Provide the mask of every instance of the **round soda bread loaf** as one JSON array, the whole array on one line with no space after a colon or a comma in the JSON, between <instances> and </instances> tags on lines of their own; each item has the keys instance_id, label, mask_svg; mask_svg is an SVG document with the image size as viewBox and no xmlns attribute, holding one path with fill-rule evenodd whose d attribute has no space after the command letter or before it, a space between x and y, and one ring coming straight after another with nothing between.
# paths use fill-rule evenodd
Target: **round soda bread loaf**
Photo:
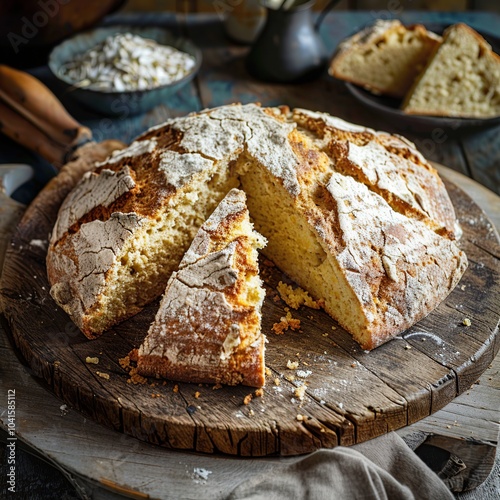
<instances>
[{"instance_id":1,"label":"round soda bread loaf","mask_svg":"<svg viewBox=\"0 0 500 500\"><path fill-rule=\"evenodd\" d=\"M50 240L47 263L52 298L67 312L87 337L94 337L141 310L144 305L161 295L201 225L230 190L237 186L246 193L248 210L257 230L269 241L263 253L316 299L323 301L325 310L353 335L364 349L372 349L414 324L439 304L457 284L467 265L467 258L455 242L456 218L448 194L436 171L406 139L354 125L328 115L299 109L265 108L250 104L225 106L173 119L146 132L127 148L119 151L85 175L63 203Z\"/></svg>"}]
</instances>

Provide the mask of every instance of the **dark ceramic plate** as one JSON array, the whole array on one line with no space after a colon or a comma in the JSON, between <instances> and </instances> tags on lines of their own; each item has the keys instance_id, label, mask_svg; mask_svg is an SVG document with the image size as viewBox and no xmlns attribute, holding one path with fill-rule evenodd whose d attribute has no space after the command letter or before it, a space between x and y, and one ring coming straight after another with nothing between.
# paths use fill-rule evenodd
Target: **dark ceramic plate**
<instances>
[{"instance_id":1,"label":"dark ceramic plate","mask_svg":"<svg viewBox=\"0 0 500 500\"><path fill-rule=\"evenodd\" d=\"M399 128L409 129L418 132L428 132L437 129L442 129L448 132L463 131L472 129L493 127L500 124L500 116L486 119L472 118L443 117L435 116L411 115L404 113L400 108L401 100L385 96L380 96L373 94L362 88L353 84L345 82L346 87L353 96L364 105L389 119L393 125ZM491 34L479 32L490 44L495 52L500 54L500 38ZM427 29L436 33L441 34L448 25L440 24L423 23Z\"/></svg>"}]
</instances>

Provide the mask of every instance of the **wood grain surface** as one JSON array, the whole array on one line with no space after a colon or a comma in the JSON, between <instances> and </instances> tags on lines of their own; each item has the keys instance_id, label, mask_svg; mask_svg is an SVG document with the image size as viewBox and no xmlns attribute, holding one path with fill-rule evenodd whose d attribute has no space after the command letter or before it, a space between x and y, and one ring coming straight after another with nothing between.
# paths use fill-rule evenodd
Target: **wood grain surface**
<instances>
[{"instance_id":1,"label":"wood grain surface","mask_svg":"<svg viewBox=\"0 0 500 500\"><path fill-rule=\"evenodd\" d=\"M215 390L212 386L151 381L145 385L128 383L128 375L118 361L141 342L155 313L157 303L151 304L142 313L110 330L97 340L88 341L50 298L45 269L45 246L60 204L71 185L65 177L55 177L29 208L19 226L7 255L1 285L3 304L16 344L35 376L42 378L54 392L70 405L102 424L148 442L176 449L243 456L292 455L307 453L319 448L361 442L418 421L441 408L474 383L491 362L500 345L498 339L500 283L499 237L487 217L467 195L451 183L447 185L464 232L461 244L469 257L469 267L459 285L436 310L401 336L369 353L364 352L334 321L321 311L304 308L292 312L301 322L301 330L277 336L271 328L285 313L283 302L273 300L277 282L290 280L276 268L263 266L268 295L263 312L263 329L269 340L265 361L270 370L263 397L255 397L247 406L242 402L252 390L245 387L225 387ZM302 401L294 393L301 383L307 383L306 395ZM289 360L299 362L299 371L286 368ZM86 363L86 357L99 357L99 365ZM463 324L465 317L471 320L470 327Z\"/></svg>"}]
</instances>

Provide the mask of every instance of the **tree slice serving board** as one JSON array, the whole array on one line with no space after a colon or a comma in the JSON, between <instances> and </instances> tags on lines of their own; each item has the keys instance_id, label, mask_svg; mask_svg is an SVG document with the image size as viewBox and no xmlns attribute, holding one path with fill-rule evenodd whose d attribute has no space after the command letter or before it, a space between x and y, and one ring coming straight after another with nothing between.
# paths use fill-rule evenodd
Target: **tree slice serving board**
<instances>
[{"instance_id":1,"label":"tree slice serving board","mask_svg":"<svg viewBox=\"0 0 500 500\"><path fill-rule=\"evenodd\" d=\"M60 175L51 181L30 206L18 227L9 249L0 286L3 305L16 345L35 375L43 379L53 391L70 405L100 423L148 442L175 449L246 456L295 455L311 452L319 448L358 443L413 423L440 409L475 382L493 359L500 346L498 335L500 312L500 238L484 213L458 186L445 182L464 232L460 244L469 258L469 267L458 286L438 308L400 336L369 353L364 351L324 312L303 307L291 314L302 321L300 331L289 331L277 336L271 328L285 313L286 304L276 298L275 287L279 281L292 283L279 269L262 263L261 267L268 293L263 310L263 330L267 336L266 364L269 369L263 396L244 401L254 391L247 387L221 387L151 380L146 384L133 384L118 361L140 344L154 316L159 301L148 306L139 314L92 341L87 339L50 297L45 265L47 241L61 203L71 187ZM307 386L303 400L295 392L303 383ZM287 369L288 360L298 363L298 369ZM87 357L98 357L99 364L86 363ZM465 317L471 320L470 327L464 324Z\"/></svg>"}]
</instances>

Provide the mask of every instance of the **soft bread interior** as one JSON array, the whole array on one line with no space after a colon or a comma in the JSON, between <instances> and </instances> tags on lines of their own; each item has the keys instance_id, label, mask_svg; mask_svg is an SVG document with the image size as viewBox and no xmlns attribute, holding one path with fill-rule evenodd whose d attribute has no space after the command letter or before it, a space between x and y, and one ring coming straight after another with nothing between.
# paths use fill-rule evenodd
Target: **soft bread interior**
<instances>
[{"instance_id":1,"label":"soft bread interior","mask_svg":"<svg viewBox=\"0 0 500 500\"><path fill-rule=\"evenodd\" d=\"M412 30L400 25L389 29L373 43L355 44L336 60L333 67L335 76L364 86L369 89L396 97L403 97L411 86L415 78L426 63L427 59L437 42L433 39L428 37L423 29Z\"/></svg>"},{"instance_id":2,"label":"soft bread interior","mask_svg":"<svg viewBox=\"0 0 500 500\"><path fill-rule=\"evenodd\" d=\"M491 117L500 115L500 57L492 52L488 45L480 36L465 25L457 25L450 28L446 34L443 43L430 61L418 80L408 94L402 107L407 113L416 114L457 116L470 117Z\"/></svg>"},{"instance_id":3,"label":"soft bread interior","mask_svg":"<svg viewBox=\"0 0 500 500\"><path fill-rule=\"evenodd\" d=\"M299 285L310 292L315 299L324 301L324 309L351 332L356 332L357 340L363 341L363 331L366 320L358 299L347 284L332 255L328 256L328 249L323 248L317 235L304 215L292 205L292 199L282 186L271 177L265 168L252 164L241 177L242 188L247 194L247 204L257 230L267 238L268 244L263 250L264 254ZM327 173L324 180L328 179Z\"/></svg>"},{"instance_id":4,"label":"soft bread interior","mask_svg":"<svg viewBox=\"0 0 500 500\"><path fill-rule=\"evenodd\" d=\"M114 318L127 318L137 313L147 304L162 294L169 277L177 267L199 228L230 189L237 186L238 182L226 164L218 163L213 170L202 172L196 176L191 183L180 189L170 204L159 213L155 219L150 220L138 230L126 243L117 259L118 265L111 269L107 279L108 283L95 307L89 310L84 321L87 330L96 334L105 330Z\"/></svg>"}]
</instances>

